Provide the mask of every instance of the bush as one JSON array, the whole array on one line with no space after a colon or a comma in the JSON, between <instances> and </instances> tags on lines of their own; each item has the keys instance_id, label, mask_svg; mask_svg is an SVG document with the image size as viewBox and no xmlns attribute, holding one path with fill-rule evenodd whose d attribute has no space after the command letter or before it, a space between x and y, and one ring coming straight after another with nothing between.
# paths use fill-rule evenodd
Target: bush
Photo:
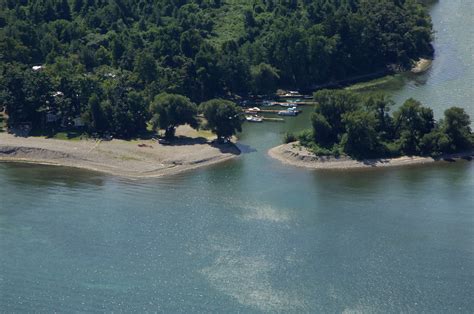
<instances>
[{"instance_id":1,"label":"bush","mask_svg":"<svg viewBox=\"0 0 474 314\"><path fill-rule=\"evenodd\" d=\"M400 150L400 146L395 142L391 142L387 143L384 143L385 153L384 155L387 157L399 157L401 154Z\"/></svg>"},{"instance_id":2,"label":"bush","mask_svg":"<svg viewBox=\"0 0 474 314\"><path fill-rule=\"evenodd\" d=\"M313 131L311 130L305 130L301 132L300 132L297 137L300 142L301 145L305 147L311 147L314 143L313 138L314 140Z\"/></svg>"},{"instance_id":3,"label":"bush","mask_svg":"<svg viewBox=\"0 0 474 314\"><path fill-rule=\"evenodd\" d=\"M286 144L297 141L298 140L296 136L291 132L287 132L284 134L283 141Z\"/></svg>"},{"instance_id":4,"label":"bush","mask_svg":"<svg viewBox=\"0 0 474 314\"><path fill-rule=\"evenodd\" d=\"M343 148L339 145L337 145L337 144L333 146L331 150L331 154L335 157L337 158L344 154L344 152Z\"/></svg>"},{"instance_id":5,"label":"bush","mask_svg":"<svg viewBox=\"0 0 474 314\"><path fill-rule=\"evenodd\" d=\"M320 156L332 156L334 155L332 149L328 149L323 147L321 147L315 144L314 144L309 148L315 155Z\"/></svg>"}]
</instances>

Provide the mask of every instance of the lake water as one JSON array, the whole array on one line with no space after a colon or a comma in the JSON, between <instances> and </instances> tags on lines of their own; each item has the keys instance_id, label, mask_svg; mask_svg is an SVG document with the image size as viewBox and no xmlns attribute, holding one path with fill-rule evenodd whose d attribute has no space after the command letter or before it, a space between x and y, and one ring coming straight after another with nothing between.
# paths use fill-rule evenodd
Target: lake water
<instances>
[{"instance_id":1,"label":"lake water","mask_svg":"<svg viewBox=\"0 0 474 314\"><path fill-rule=\"evenodd\" d=\"M473 312L474 306L474 162L458 162L444 165L343 172L319 172L285 166L267 157L266 150L280 143L285 130L308 127L308 113L284 122L247 125L239 143L244 154L236 160L172 177L146 180L131 180L66 168L0 163L0 312L102 311L229 312ZM398 103L408 97L414 97L433 107L438 117L450 105L461 105L474 117L474 72L473 55L474 3L469 0L442 0L433 6L432 13L436 31L436 59L431 70L419 77L402 76L403 84L386 89Z\"/></svg>"}]
</instances>

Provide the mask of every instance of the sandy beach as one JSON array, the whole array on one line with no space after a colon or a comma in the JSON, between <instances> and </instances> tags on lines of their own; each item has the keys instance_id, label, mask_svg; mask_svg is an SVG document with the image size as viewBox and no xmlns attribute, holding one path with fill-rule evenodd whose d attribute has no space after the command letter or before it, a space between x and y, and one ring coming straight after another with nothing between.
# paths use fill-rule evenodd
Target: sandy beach
<instances>
[{"instance_id":1,"label":"sandy beach","mask_svg":"<svg viewBox=\"0 0 474 314\"><path fill-rule=\"evenodd\" d=\"M18 137L4 133L0 133L0 161L7 162L22 162L73 167L97 171L120 176L136 178L156 177L174 174L224 161L238 156L240 152L237 147L231 144L214 145L210 139L197 136L189 136L191 132L186 128L178 128L177 134L179 137L170 145L163 145L151 140L135 140L129 141L121 140L103 141L90 139L86 140L64 140L48 139L40 137Z\"/></svg>"},{"instance_id":2,"label":"sandy beach","mask_svg":"<svg viewBox=\"0 0 474 314\"><path fill-rule=\"evenodd\" d=\"M463 158L470 161L474 156L474 151L458 154L454 154L437 159L430 157L408 156L393 158L372 159L359 161L346 157L334 158L336 157L320 157L315 155L305 148L298 145L295 142L274 147L267 152L271 157L280 161L285 164L314 169L337 169L341 170L348 169L355 169L405 166L410 165L418 165L437 162L450 161Z\"/></svg>"}]
</instances>

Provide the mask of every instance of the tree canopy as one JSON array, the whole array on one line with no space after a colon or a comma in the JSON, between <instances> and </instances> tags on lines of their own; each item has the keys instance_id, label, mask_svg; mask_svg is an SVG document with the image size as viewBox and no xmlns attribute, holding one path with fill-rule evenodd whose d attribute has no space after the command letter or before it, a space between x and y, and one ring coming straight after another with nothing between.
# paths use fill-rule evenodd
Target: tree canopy
<instances>
[{"instance_id":1,"label":"tree canopy","mask_svg":"<svg viewBox=\"0 0 474 314\"><path fill-rule=\"evenodd\" d=\"M219 140L225 139L229 138L238 132L242 132L242 119L241 114L243 113L241 109L232 102L227 100L219 99L213 99L201 104L199 109L203 114L207 122L207 126L212 132L216 134Z\"/></svg>"},{"instance_id":2,"label":"tree canopy","mask_svg":"<svg viewBox=\"0 0 474 314\"><path fill-rule=\"evenodd\" d=\"M383 94L364 96L343 90L325 90L317 92L314 96L319 102L311 116L312 128L310 132L305 132L299 136L299 141L319 155L333 155L346 154L355 158L367 158L390 157L405 155L424 155L437 156L472 149L474 145L474 136L470 127L470 118L462 108L452 107L445 111L444 118L436 123L432 110L413 99L409 99L392 114L388 113L393 102Z\"/></svg>"},{"instance_id":3,"label":"tree canopy","mask_svg":"<svg viewBox=\"0 0 474 314\"><path fill-rule=\"evenodd\" d=\"M232 1L202 0L120 0L114 1L92 0L0 0L0 103L9 103L10 124L27 121L39 128L41 116L37 111L58 113L65 121L81 117L89 120L100 113L101 121L87 124L91 131L109 130L119 134L135 134L143 129L143 103L147 108L159 93L181 94L196 103L215 98L224 98L234 94L245 95L249 93L270 94L278 88L309 89L318 84L385 70L389 65L407 69L419 57L432 55L432 26L426 8L416 0L305 0L277 1L272 0ZM130 123L123 120L135 114L139 115ZM51 96L59 91L64 94L61 99Z\"/></svg>"},{"instance_id":4,"label":"tree canopy","mask_svg":"<svg viewBox=\"0 0 474 314\"><path fill-rule=\"evenodd\" d=\"M197 112L197 106L186 97L181 95L163 93L156 96L150 107L150 111L153 115L153 120L155 129L159 127L166 130L165 137L174 137L176 127L180 125L188 124L192 127L196 128L198 126L198 122L196 118Z\"/></svg>"}]
</instances>

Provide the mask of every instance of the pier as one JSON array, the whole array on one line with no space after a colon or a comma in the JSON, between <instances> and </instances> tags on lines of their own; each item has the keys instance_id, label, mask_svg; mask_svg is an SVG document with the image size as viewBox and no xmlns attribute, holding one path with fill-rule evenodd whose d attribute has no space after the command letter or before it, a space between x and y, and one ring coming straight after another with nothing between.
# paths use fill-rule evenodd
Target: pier
<instances>
[{"instance_id":1,"label":"pier","mask_svg":"<svg viewBox=\"0 0 474 314\"><path fill-rule=\"evenodd\" d=\"M244 112L247 114L251 114L264 113L273 113L277 114L277 113L282 110L278 110L262 109L259 110L247 109L246 108Z\"/></svg>"},{"instance_id":2,"label":"pier","mask_svg":"<svg viewBox=\"0 0 474 314\"><path fill-rule=\"evenodd\" d=\"M283 122L286 121L282 118L273 118L263 117L263 121L278 122Z\"/></svg>"},{"instance_id":3,"label":"pier","mask_svg":"<svg viewBox=\"0 0 474 314\"><path fill-rule=\"evenodd\" d=\"M303 105L316 105L317 103L318 102L310 101L304 101L294 102L288 101L290 102L272 102L273 104L278 105L286 105L290 104Z\"/></svg>"}]
</instances>

